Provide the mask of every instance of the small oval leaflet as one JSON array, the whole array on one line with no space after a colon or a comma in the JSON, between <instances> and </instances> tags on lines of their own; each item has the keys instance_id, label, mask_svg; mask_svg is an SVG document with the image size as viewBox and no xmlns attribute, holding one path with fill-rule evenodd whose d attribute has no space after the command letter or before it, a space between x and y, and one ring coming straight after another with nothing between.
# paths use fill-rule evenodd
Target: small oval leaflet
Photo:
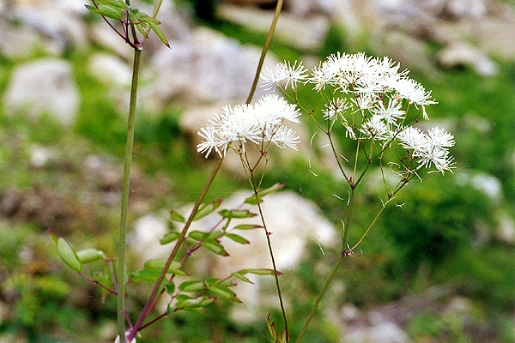
<instances>
[{"instance_id":1,"label":"small oval leaflet","mask_svg":"<svg viewBox=\"0 0 515 343\"><path fill-rule=\"evenodd\" d=\"M58 253L61 258L65 264L69 266L73 270L79 272L82 270L82 264L79 258L74 250L64 238L60 237L57 241L57 247Z\"/></svg>"}]
</instances>

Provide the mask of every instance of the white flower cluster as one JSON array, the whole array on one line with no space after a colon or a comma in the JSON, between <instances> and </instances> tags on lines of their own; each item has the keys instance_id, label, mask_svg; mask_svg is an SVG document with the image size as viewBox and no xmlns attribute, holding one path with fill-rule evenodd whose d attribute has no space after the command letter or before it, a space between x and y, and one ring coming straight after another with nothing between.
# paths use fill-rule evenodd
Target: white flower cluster
<instances>
[{"instance_id":1,"label":"white flower cluster","mask_svg":"<svg viewBox=\"0 0 515 343\"><path fill-rule=\"evenodd\" d=\"M409 125L418 117L407 119L407 113L412 105L422 113L422 118L427 119L426 106L437 103L431 99L431 92L425 90L422 85L408 77L408 71L399 71L399 65L386 57L381 59L369 57L363 53L353 54L342 54L338 53L330 56L324 61L312 69L310 77L302 64L285 62L278 65L274 71L267 68L261 77L265 88L270 89L279 86L284 92L289 86L295 92L299 83L312 84L314 90L323 94L326 104L322 112L324 120L330 123L329 128L339 119L346 130L346 136L356 140L371 140L383 142L382 148L397 140L402 147L410 149L413 158L417 159L418 167L423 166L429 167L433 165L440 171L450 170L453 161L447 149L454 145L453 136L441 129L431 130L427 135Z\"/></svg>"},{"instance_id":2,"label":"white flower cluster","mask_svg":"<svg viewBox=\"0 0 515 343\"><path fill-rule=\"evenodd\" d=\"M198 134L204 139L197 147L197 151L208 157L214 149L221 157L226 155L227 149L231 148L239 152L245 152L245 145L248 141L265 148L270 142L282 148L287 147L295 149L299 139L295 131L283 125L284 121L299 122L298 117L300 113L295 105L287 103L284 99L274 95L265 95L259 99L257 103L252 105L225 106L221 114L216 114L205 128L201 128Z\"/></svg>"},{"instance_id":3,"label":"white flower cluster","mask_svg":"<svg viewBox=\"0 0 515 343\"><path fill-rule=\"evenodd\" d=\"M409 150L412 157L419 160L419 169L424 166L431 167L429 166L434 165L436 169L444 173L445 170L451 170L453 162L453 158L449 154L448 148L454 146L455 143L452 135L443 129L436 127L429 130L427 134L423 132L419 129L414 127L407 127L399 133L398 137L401 146Z\"/></svg>"}]
</instances>

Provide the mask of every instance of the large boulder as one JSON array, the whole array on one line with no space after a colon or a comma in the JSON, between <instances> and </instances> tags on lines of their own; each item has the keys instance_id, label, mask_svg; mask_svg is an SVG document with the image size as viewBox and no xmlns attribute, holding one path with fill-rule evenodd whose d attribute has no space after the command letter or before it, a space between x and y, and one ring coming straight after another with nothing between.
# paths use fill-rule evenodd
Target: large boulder
<instances>
[{"instance_id":1,"label":"large boulder","mask_svg":"<svg viewBox=\"0 0 515 343\"><path fill-rule=\"evenodd\" d=\"M261 50L252 46L243 46L238 42L206 28L198 28L185 40L171 42L172 49L163 48L157 52L147 64L144 73L151 82L145 83L144 79L141 92L143 104L151 110L159 110L171 102L184 105L201 104L247 98L256 70ZM256 97L263 93L261 89L257 89Z\"/></svg>"},{"instance_id":2,"label":"large boulder","mask_svg":"<svg viewBox=\"0 0 515 343\"><path fill-rule=\"evenodd\" d=\"M4 95L4 101L7 113L14 115L23 114L34 116L45 114L51 115L59 122L68 127L73 124L77 115L80 99L78 88L73 78L71 65L67 62L63 60L50 58L46 58L19 65L14 71L6 92Z\"/></svg>"},{"instance_id":3,"label":"large boulder","mask_svg":"<svg viewBox=\"0 0 515 343\"><path fill-rule=\"evenodd\" d=\"M87 44L87 25L82 17L88 10L79 2L64 0L48 1L42 0L40 1L15 1L13 5L9 10L7 14L11 21L16 21L20 26L29 31L37 38L31 48L37 47L53 55L60 55L70 48L75 47L85 47ZM17 40L15 44L19 44Z\"/></svg>"}]
</instances>

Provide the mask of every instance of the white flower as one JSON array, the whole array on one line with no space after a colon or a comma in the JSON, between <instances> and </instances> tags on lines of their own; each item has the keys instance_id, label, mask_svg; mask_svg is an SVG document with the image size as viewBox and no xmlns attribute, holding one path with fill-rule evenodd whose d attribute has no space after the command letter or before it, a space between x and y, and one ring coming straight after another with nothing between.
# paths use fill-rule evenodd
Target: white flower
<instances>
[{"instance_id":1,"label":"white flower","mask_svg":"<svg viewBox=\"0 0 515 343\"><path fill-rule=\"evenodd\" d=\"M360 111L372 109L374 105L374 99L372 94L370 93L357 93L353 99L352 97L352 101L357 107Z\"/></svg>"},{"instance_id":2,"label":"white flower","mask_svg":"<svg viewBox=\"0 0 515 343\"><path fill-rule=\"evenodd\" d=\"M323 111L324 116L322 117L326 120L332 120L334 117L339 116L344 120L346 120L344 116L343 117L343 112L349 108L350 107L349 105L344 98L332 98L326 105L325 109Z\"/></svg>"},{"instance_id":3,"label":"white flower","mask_svg":"<svg viewBox=\"0 0 515 343\"><path fill-rule=\"evenodd\" d=\"M221 141L227 141L227 142L239 140L244 142L248 140L256 143L259 139L260 133L259 126L256 125L256 116L252 113L254 109L253 106L247 105L231 107L227 106L223 109L223 114L219 122L218 127L214 126L222 135Z\"/></svg>"},{"instance_id":4,"label":"white flower","mask_svg":"<svg viewBox=\"0 0 515 343\"><path fill-rule=\"evenodd\" d=\"M437 127L431 128L428 133L428 136L431 141L433 145L440 147L451 147L455 145L454 137L443 129Z\"/></svg>"},{"instance_id":5,"label":"white flower","mask_svg":"<svg viewBox=\"0 0 515 343\"><path fill-rule=\"evenodd\" d=\"M402 108L402 103L397 100L393 99L389 101L386 108L383 101L379 101L374 109L370 110L376 115L383 119L388 125L398 127L399 125L398 120L402 120L404 118L405 112Z\"/></svg>"},{"instance_id":6,"label":"white flower","mask_svg":"<svg viewBox=\"0 0 515 343\"><path fill-rule=\"evenodd\" d=\"M399 139L401 146L412 151L412 156L419 159L418 162L420 167L431 167L433 164L437 170L443 173L447 170L451 171L453 167L454 161L446 148L454 145L454 140L452 136L443 129L435 128L431 129L427 135L417 128L412 127L408 127L400 132L397 138Z\"/></svg>"},{"instance_id":7,"label":"white flower","mask_svg":"<svg viewBox=\"0 0 515 343\"><path fill-rule=\"evenodd\" d=\"M421 151L427 147L427 137L420 129L413 127L409 126L400 132L397 137L399 139L401 146L407 149L417 151L415 152Z\"/></svg>"},{"instance_id":8,"label":"white flower","mask_svg":"<svg viewBox=\"0 0 515 343\"><path fill-rule=\"evenodd\" d=\"M400 98L405 99L410 103L421 106L423 114L423 118L427 120L428 118L427 114L425 110L425 106L438 103L431 99L431 92L424 89L424 87L417 82L406 77L400 79L391 86L397 93Z\"/></svg>"},{"instance_id":9,"label":"white flower","mask_svg":"<svg viewBox=\"0 0 515 343\"><path fill-rule=\"evenodd\" d=\"M429 167L433 164L438 171L439 171L443 174L445 170L451 171L454 163L452 158L449 154L448 150L434 145L430 145L427 150L420 154L421 159L419 163L420 165Z\"/></svg>"},{"instance_id":10,"label":"white flower","mask_svg":"<svg viewBox=\"0 0 515 343\"><path fill-rule=\"evenodd\" d=\"M386 140L392 137L392 133L388 128L383 121L381 117L374 115L370 119L363 123L363 127L359 130L365 135L366 138L381 140Z\"/></svg>"},{"instance_id":11,"label":"white flower","mask_svg":"<svg viewBox=\"0 0 515 343\"><path fill-rule=\"evenodd\" d=\"M264 121L268 124L280 124L284 120L298 123L300 114L296 106L288 103L282 98L281 98L276 95L263 95L258 101L255 106L255 109L258 111L257 116L261 116Z\"/></svg>"},{"instance_id":12,"label":"white flower","mask_svg":"<svg viewBox=\"0 0 515 343\"><path fill-rule=\"evenodd\" d=\"M214 126L209 125L205 128L201 128L198 134L205 140L197 145L197 151L200 153L206 153L206 158L208 157L213 149L221 156L223 155L219 149L220 145L220 140L216 132Z\"/></svg>"},{"instance_id":13,"label":"white flower","mask_svg":"<svg viewBox=\"0 0 515 343\"><path fill-rule=\"evenodd\" d=\"M214 149L221 157L225 155L228 147L244 152L245 150L245 145L249 142L256 144L270 141L281 147L290 147L295 149L298 139L293 130L286 130L282 125L285 120L294 122L298 122L298 117L300 113L294 105L289 104L283 99L275 95L268 95L263 97L254 105L225 106L222 111L222 114L216 114L206 127L200 129L198 133L203 140L197 146L197 151L205 155L206 159Z\"/></svg>"},{"instance_id":14,"label":"white flower","mask_svg":"<svg viewBox=\"0 0 515 343\"><path fill-rule=\"evenodd\" d=\"M266 136L268 141L269 140L276 145L281 148L289 147L297 151L296 145L299 143L300 139L299 137L293 129L283 126L279 126L275 131L267 130Z\"/></svg>"},{"instance_id":15,"label":"white flower","mask_svg":"<svg viewBox=\"0 0 515 343\"><path fill-rule=\"evenodd\" d=\"M290 62L284 61L285 62L276 65L275 71L272 71L270 68L266 67L261 77L263 81L263 87L268 90L271 89L275 89L276 85L285 82L284 88L288 90L288 86L290 86L295 90L298 82L306 79L306 73L307 71L301 62L297 64L296 60L292 65Z\"/></svg>"},{"instance_id":16,"label":"white flower","mask_svg":"<svg viewBox=\"0 0 515 343\"><path fill-rule=\"evenodd\" d=\"M326 85L328 85L332 84L332 76L333 76L322 64L317 67L313 68L311 77L308 82L315 84L314 89L316 91L320 91L325 89Z\"/></svg>"},{"instance_id":17,"label":"white flower","mask_svg":"<svg viewBox=\"0 0 515 343\"><path fill-rule=\"evenodd\" d=\"M345 136L348 137L353 140L356 140L357 138L356 134L352 126L351 126L346 122L343 123L343 124L346 129L346 131Z\"/></svg>"}]
</instances>

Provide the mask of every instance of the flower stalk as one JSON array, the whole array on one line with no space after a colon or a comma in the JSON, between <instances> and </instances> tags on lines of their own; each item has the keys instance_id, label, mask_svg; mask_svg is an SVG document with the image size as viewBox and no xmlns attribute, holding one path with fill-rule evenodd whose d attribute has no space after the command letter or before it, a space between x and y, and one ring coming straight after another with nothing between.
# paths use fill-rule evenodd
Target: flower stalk
<instances>
[{"instance_id":1,"label":"flower stalk","mask_svg":"<svg viewBox=\"0 0 515 343\"><path fill-rule=\"evenodd\" d=\"M134 52L133 71L130 95L130 102L127 131L124 159L124 169L122 193L121 206L121 215L119 232L118 253L117 286L117 326L119 337L124 337L125 333L125 289L127 281L126 278L127 273L126 266L126 236L127 230L130 184L130 179L134 141L135 123L138 83L141 60L141 49L134 48Z\"/></svg>"}]
</instances>

